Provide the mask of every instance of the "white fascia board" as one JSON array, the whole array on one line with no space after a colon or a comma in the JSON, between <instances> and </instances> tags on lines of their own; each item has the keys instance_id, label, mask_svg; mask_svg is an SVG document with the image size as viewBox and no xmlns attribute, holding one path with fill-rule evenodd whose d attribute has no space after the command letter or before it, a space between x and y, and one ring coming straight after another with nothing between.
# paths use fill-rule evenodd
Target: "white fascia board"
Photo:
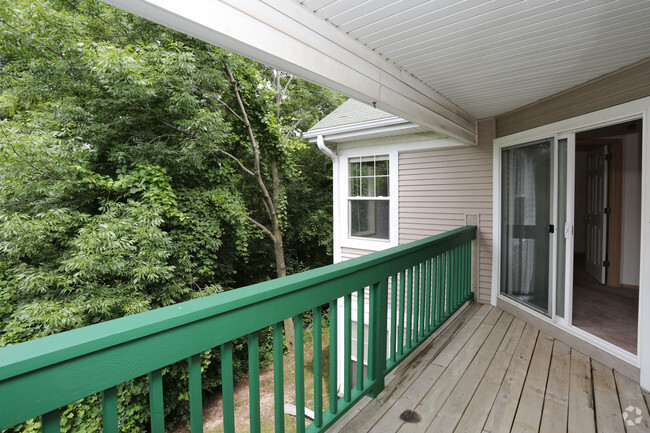
<instances>
[{"instance_id":1,"label":"white fascia board","mask_svg":"<svg viewBox=\"0 0 650 433\"><path fill-rule=\"evenodd\" d=\"M443 137L435 133L419 133L415 134L408 134L396 136L387 136L363 140L357 140L337 144L337 150L340 154L348 150L357 149L365 149L360 152L370 152L375 154L384 153L396 150L399 153L433 149L467 147L468 145L447 137Z\"/></svg>"},{"instance_id":2,"label":"white fascia board","mask_svg":"<svg viewBox=\"0 0 650 433\"><path fill-rule=\"evenodd\" d=\"M476 144L476 122L473 117L431 88L384 59L377 53L352 38L292 0L140 0L103 0L104 2L189 35L304 78L359 100L376 104L376 107L429 129L454 138L466 144Z\"/></svg>"}]
</instances>

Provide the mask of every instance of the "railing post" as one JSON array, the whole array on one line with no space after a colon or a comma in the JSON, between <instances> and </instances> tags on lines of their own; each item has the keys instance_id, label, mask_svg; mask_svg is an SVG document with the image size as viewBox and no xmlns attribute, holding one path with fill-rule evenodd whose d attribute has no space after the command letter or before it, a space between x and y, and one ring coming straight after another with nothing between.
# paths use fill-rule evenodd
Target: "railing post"
<instances>
[{"instance_id":1,"label":"railing post","mask_svg":"<svg viewBox=\"0 0 650 433\"><path fill-rule=\"evenodd\" d=\"M374 399L384 388L384 380L386 368L387 321L387 306L388 302L387 279L382 279L381 281L370 286L370 324L369 347L369 377L374 383L373 387L369 394Z\"/></svg>"}]
</instances>

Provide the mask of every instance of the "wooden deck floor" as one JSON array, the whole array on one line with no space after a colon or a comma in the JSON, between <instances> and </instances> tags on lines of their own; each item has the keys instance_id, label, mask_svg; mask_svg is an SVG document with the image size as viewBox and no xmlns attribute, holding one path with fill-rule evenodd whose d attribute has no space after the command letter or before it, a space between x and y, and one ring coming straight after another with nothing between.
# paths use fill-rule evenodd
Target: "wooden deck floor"
<instances>
[{"instance_id":1,"label":"wooden deck floor","mask_svg":"<svg viewBox=\"0 0 650 433\"><path fill-rule=\"evenodd\" d=\"M386 433L395 432L538 432L543 433L650 432L649 397L643 394L639 384L541 332L530 325L496 308L485 305L471 304L443 330L423 344L407 361L401 364L388 376L386 389L375 399L365 398L329 431ZM419 422L405 422L399 417L406 410L416 411Z\"/></svg>"}]
</instances>

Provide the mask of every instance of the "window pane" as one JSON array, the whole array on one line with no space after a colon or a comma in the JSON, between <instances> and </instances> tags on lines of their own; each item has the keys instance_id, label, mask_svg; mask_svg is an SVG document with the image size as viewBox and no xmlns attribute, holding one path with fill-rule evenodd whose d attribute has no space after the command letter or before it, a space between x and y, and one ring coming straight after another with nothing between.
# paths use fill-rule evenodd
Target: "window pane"
<instances>
[{"instance_id":1,"label":"window pane","mask_svg":"<svg viewBox=\"0 0 650 433\"><path fill-rule=\"evenodd\" d=\"M366 197L373 197L375 196L374 191L374 178L372 177L363 177L365 178L361 178L361 196Z\"/></svg>"},{"instance_id":2,"label":"window pane","mask_svg":"<svg viewBox=\"0 0 650 433\"><path fill-rule=\"evenodd\" d=\"M350 236L380 239L389 239L389 201L385 200L350 200Z\"/></svg>"},{"instance_id":3,"label":"window pane","mask_svg":"<svg viewBox=\"0 0 650 433\"><path fill-rule=\"evenodd\" d=\"M377 157L376 166L375 164L376 170L376 175L388 175L388 159L379 159L382 157Z\"/></svg>"},{"instance_id":4,"label":"window pane","mask_svg":"<svg viewBox=\"0 0 650 433\"><path fill-rule=\"evenodd\" d=\"M361 159L361 172L362 176L373 176L374 174L374 157L364 157L362 158Z\"/></svg>"},{"instance_id":5,"label":"window pane","mask_svg":"<svg viewBox=\"0 0 650 433\"><path fill-rule=\"evenodd\" d=\"M360 176L360 158L350 158L349 161L349 176Z\"/></svg>"},{"instance_id":6,"label":"window pane","mask_svg":"<svg viewBox=\"0 0 650 433\"><path fill-rule=\"evenodd\" d=\"M389 185L388 178L389 177L386 176L382 177L377 177L376 180L376 197L388 197L389 195Z\"/></svg>"},{"instance_id":7,"label":"window pane","mask_svg":"<svg viewBox=\"0 0 650 433\"><path fill-rule=\"evenodd\" d=\"M360 196L360 178L356 177L358 178L350 178L350 193L349 191L350 196L356 197Z\"/></svg>"}]
</instances>

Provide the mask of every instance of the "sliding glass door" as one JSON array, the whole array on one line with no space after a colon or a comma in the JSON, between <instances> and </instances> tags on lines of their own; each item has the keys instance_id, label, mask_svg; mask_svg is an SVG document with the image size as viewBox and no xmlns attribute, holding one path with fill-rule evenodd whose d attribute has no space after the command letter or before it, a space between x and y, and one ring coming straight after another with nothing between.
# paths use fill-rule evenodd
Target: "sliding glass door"
<instances>
[{"instance_id":1,"label":"sliding glass door","mask_svg":"<svg viewBox=\"0 0 650 433\"><path fill-rule=\"evenodd\" d=\"M551 237L553 230L551 222L552 174L552 138L501 149L501 266L500 287L501 293L528 305L547 315L551 316L550 301L549 272Z\"/></svg>"}]
</instances>

